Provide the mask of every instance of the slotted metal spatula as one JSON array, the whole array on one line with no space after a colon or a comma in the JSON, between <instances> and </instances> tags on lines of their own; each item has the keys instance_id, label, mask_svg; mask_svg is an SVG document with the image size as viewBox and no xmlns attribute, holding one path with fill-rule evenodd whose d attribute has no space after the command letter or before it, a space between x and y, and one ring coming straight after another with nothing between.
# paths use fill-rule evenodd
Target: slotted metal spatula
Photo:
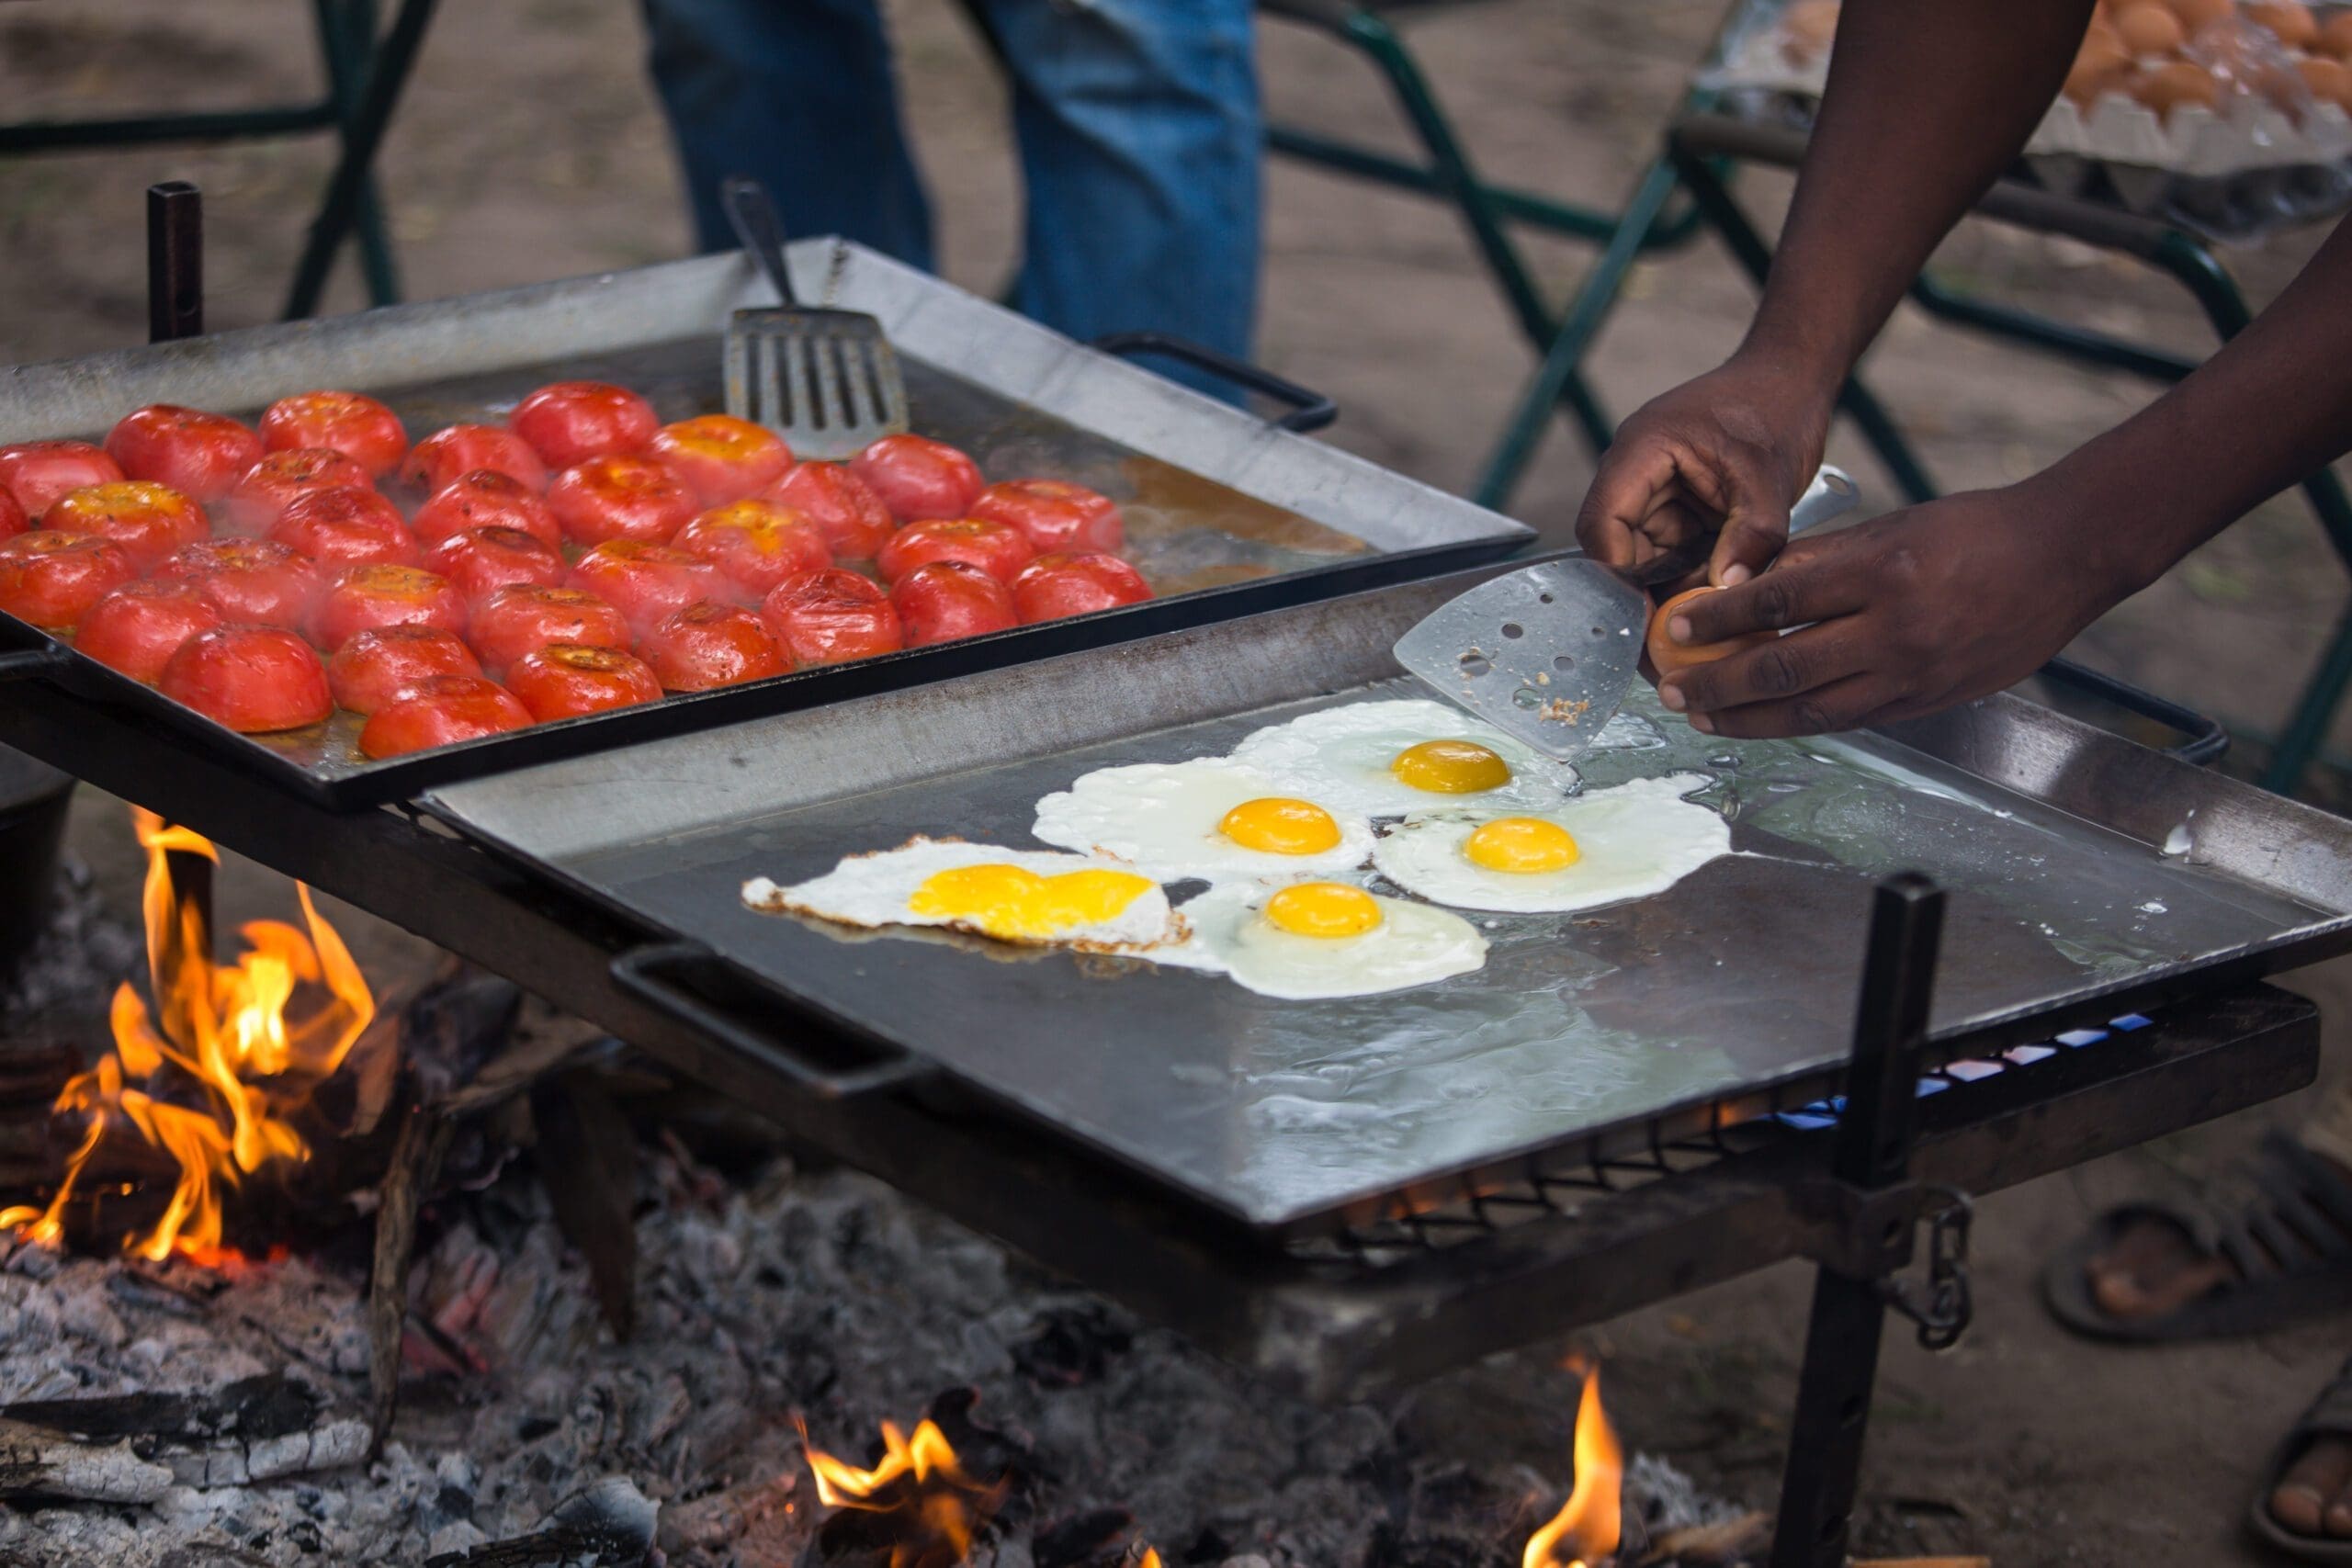
<instances>
[{"instance_id":1,"label":"slotted metal spatula","mask_svg":"<svg viewBox=\"0 0 2352 1568\"><path fill-rule=\"evenodd\" d=\"M736 310L725 336L723 364L727 412L778 432L798 457L831 460L849 457L879 437L908 431L908 414L902 370L880 322L870 314L797 303L786 261L782 228L768 195L756 181L739 177L725 182L722 200L735 231L781 299L782 306Z\"/></svg>"},{"instance_id":2,"label":"slotted metal spatula","mask_svg":"<svg viewBox=\"0 0 2352 1568\"><path fill-rule=\"evenodd\" d=\"M1648 589L1685 575L1706 559L1706 544L1623 571L1582 556L1543 562L1488 581L1447 603L1419 622L1393 647L1398 663L1452 701L1557 761L1571 761L1589 749L1602 726L1618 712L1636 678L1650 607ZM1859 499L1855 482L1841 470L1826 465L1791 511L1791 536L1843 513Z\"/></svg>"}]
</instances>

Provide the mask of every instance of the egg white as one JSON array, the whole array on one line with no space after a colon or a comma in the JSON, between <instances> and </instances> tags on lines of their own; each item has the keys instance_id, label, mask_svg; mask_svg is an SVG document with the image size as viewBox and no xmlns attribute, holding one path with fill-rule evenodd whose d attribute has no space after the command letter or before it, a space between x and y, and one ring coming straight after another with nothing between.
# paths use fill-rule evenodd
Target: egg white
<instances>
[{"instance_id":1,"label":"egg white","mask_svg":"<svg viewBox=\"0 0 2352 1568\"><path fill-rule=\"evenodd\" d=\"M1524 913L1572 911L1663 893L1688 874L1730 850L1730 827L1716 811L1679 798L1708 782L1699 774L1679 774L1597 789L1545 811L1450 810L1418 812L1408 816L1378 842L1375 867L1393 883L1435 903L1479 910ZM1581 858L1558 871L1521 874L1492 870L1471 862L1464 852L1467 840L1480 825L1504 816L1531 816L1555 823L1575 838Z\"/></svg>"},{"instance_id":2,"label":"egg white","mask_svg":"<svg viewBox=\"0 0 2352 1568\"><path fill-rule=\"evenodd\" d=\"M1297 779L1285 778L1227 759L1200 759L1172 763L1144 763L1097 770L1077 779L1069 789L1040 799L1033 832L1043 842L1121 862L1159 880L1340 873L1363 865L1372 850L1373 833L1366 818L1320 799ZM1218 829L1228 811L1248 801L1271 797L1302 798L1330 811L1341 838L1328 851L1295 856L1252 849L1226 837Z\"/></svg>"},{"instance_id":3,"label":"egg white","mask_svg":"<svg viewBox=\"0 0 2352 1568\"><path fill-rule=\"evenodd\" d=\"M1023 945L1139 953L1182 939L1187 924L1173 916L1163 888L1150 886L1110 919L1069 927L1044 936L1008 937L983 931L965 919L914 911L909 901L927 879L943 871L980 864L1010 864L1046 877L1091 869L1133 873L1135 868L1099 857L1010 849L959 840L916 838L895 849L844 857L831 874L787 886L760 876L743 883L741 896L747 906L761 912L801 914L855 927L943 926Z\"/></svg>"},{"instance_id":4,"label":"egg white","mask_svg":"<svg viewBox=\"0 0 2352 1568\"><path fill-rule=\"evenodd\" d=\"M1362 703L1320 710L1256 731L1234 749L1233 760L1297 782L1302 790L1329 807L1382 818L1443 807L1505 809L1522 815L1555 806L1577 786L1577 772L1449 704L1421 698ZM1418 789L1396 778L1390 766L1399 753L1426 741L1445 739L1474 741L1498 753L1511 772L1509 783L1489 791L1453 795Z\"/></svg>"},{"instance_id":5,"label":"egg white","mask_svg":"<svg viewBox=\"0 0 2352 1568\"><path fill-rule=\"evenodd\" d=\"M1317 999L1376 994L1426 985L1482 967L1487 949L1485 938L1462 917L1429 906L1375 895L1383 923L1357 936L1308 937L1277 928L1261 914L1264 901L1293 879L1216 884L1182 906L1177 913L1191 928L1182 945L1153 954L1162 962L1223 970L1236 983L1255 992L1282 999Z\"/></svg>"}]
</instances>

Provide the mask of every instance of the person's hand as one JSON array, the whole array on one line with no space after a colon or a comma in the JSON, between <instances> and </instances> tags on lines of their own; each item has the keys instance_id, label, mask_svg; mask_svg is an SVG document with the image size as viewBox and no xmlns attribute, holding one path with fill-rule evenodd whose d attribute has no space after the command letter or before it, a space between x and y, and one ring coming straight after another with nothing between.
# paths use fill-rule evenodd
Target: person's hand
<instances>
[{"instance_id":1,"label":"person's hand","mask_svg":"<svg viewBox=\"0 0 2352 1568\"><path fill-rule=\"evenodd\" d=\"M2032 672L2135 585L2126 571L2084 544L2114 532L2086 528L2083 510L2044 478L2001 490L1961 494L1791 544L1773 567L1746 584L1694 599L1675 613L1666 630L1676 642L1704 643L1757 632L1801 628L1764 644L1668 675L1658 683L1661 700L1705 733L1744 738L1784 737L1854 728L1915 716L2007 688Z\"/></svg>"},{"instance_id":2,"label":"person's hand","mask_svg":"<svg viewBox=\"0 0 2352 1568\"><path fill-rule=\"evenodd\" d=\"M1708 536L1716 539L1705 578L1722 587L1744 582L1770 563L1786 542L1790 507L1809 483L1822 457L1834 393L1791 373L1736 360L1661 395L1629 416L1604 455L1576 523L1578 543L1593 557L1611 566L1634 567Z\"/></svg>"}]
</instances>

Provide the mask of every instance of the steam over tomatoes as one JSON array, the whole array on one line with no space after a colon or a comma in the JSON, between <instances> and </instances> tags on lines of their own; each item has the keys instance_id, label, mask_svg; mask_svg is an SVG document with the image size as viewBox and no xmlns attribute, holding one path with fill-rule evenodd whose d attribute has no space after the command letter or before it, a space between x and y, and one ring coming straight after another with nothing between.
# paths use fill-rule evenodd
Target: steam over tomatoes
<instances>
[{"instance_id":1,"label":"steam over tomatoes","mask_svg":"<svg viewBox=\"0 0 2352 1568\"><path fill-rule=\"evenodd\" d=\"M704 513L680 531L673 542L676 547L709 562L745 602L754 602L786 578L831 566L832 558L821 533L796 510L773 501L753 497L729 502Z\"/></svg>"},{"instance_id":2,"label":"steam over tomatoes","mask_svg":"<svg viewBox=\"0 0 2352 1568\"><path fill-rule=\"evenodd\" d=\"M301 448L273 453L261 459L241 478L220 504L231 531L252 536L265 535L293 502L307 494L345 488L373 489L366 470L345 454L322 448Z\"/></svg>"},{"instance_id":3,"label":"steam over tomatoes","mask_svg":"<svg viewBox=\"0 0 2352 1568\"><path fill-rule=\"evenodd\" d=\"M704 599L725 599L729 585L716 569L700 558L672 547L621 540L600 545L575 562L567 585L598 595L621 612L632 627L641 632L667 615Z\"/></svg>"},{"instance_id":4,"label":"steam over tomatoes","mask_svg":"<svg viewBox=\"0 0 2352 1568\"><path fill-rule=\"evenodd\" d=\"M870 487L851 469L842 464L812 461L797 463L763 494L799 512L820 529L832 556L838 560L861 561L873 559L896 526L890 512Z\"/></svg>"},{"instance_id":5,"label":"steam over tomatoes","mask_svg":"<svg viewBox=\"0 0 2352 1568\"><path fill-rule=\"evenodd\" d=\"M942 560L962 561L1008 583L1034 557L1036 551L1023 534L1008 525L974 518L932 520L910 525L899 530L882 547L876 563L885 580L895 582L918 567Z\"/></svg>"},{"instance_id":6,"label":"steam over tomatoes","mask_svg":"<svg viewBox=\"0 0 2352 1568\"><path fill-rule=\"evenodd\" d=\"M265 453L261 436L239 422L224 415L176 405L156 404L139 409L119 421L107 437L106 449L128 479L166 485L202 503L220 500Z\"/></svg>"},{"instance_id":7,"label":"steam over tomatoes","mask_svg":"<svg viewBox=\"0 0 2352 1568\"><path fill-rule=\"evenodd\" d=\"M277 541L231 536L197 542L178 550L156 571L157 580L187 582L218 608L226 621L271 625L299 630L307 627L312 606L322 585L316 567L298 551Z\"/></svg>"},{"instance_id":8,"label":"steam over tomatoes","mask_svg":"<svg viewBox=\"0 0 2352 1568\"><path fill-rule=\"evenodd\" d=\"M303 495L288 505L268 530L268 538L290 547L324 568L373 564L415 567L422 558L417 544L393 502L372 490L347 487Z\"/></svg>"},{"instance_id":9,"label":"steam over tomatoes","mask_svg":"<svg viewBox=\"0 0 2352 1568\"><path fill-rule=\"evenodd\" d=\"M506 475L484 468L467 472L429 496L410 520L410 529L423 546L429 547L456 534L485 527L517 529L558 549L564 536L548 501L537 491Z\"/></svg>"},{"instance_id":10,"label":"steam over tomatoes","mask_svg":"<svg viewBox=\"0 0 2352 1568\"><path fill-rule=\"evenodd\" d=\"M40 527L107 539L120 547L142 571L153 570L182 547L209 537L209 525L202 508L187 494L160 482L130 479L73 491L53 502L40 521Z\"/></svg>"},{"instance_id":11,"label":"steam over tomatoes","mask_svg":"<svg viewBox=\"0 0 2352 1568\"><path fill-rule=\"evenodd\" d=\"M419 568L397 565L370 564L348 567L333 581L321 596L312 617L313 638L323 648L334 651L356 634L371 628L404 625L427 625L461 634L469 623L465 599L447 580Z\"/></svg>"},{"instance_id":12,"label":"steam over tomatoes","mask_svg":"<svg viewBox=\"0 0 2352 1568\"><path fill-rule=\"evenodd\" d=\"M430 494L469 472L486 469L504 474L534 491L545 491L548 478L546 466L533 449L511 431L485 424L463 423L447 426L417 443L399 469L403 483Z\"/></svg>"},{"instance_id":13,"label":"steam over tomatoes","mask_svg":"<svg viewBox=\"0 0 2352 1568\"><path fill-rule=\"evenodd\" d=\"M1114 502L1081 485L1045 478L1007 481L990 486L971 505L969 515L1016 526L1039 552L1114 552L1124 544L1124 520Z\"/></svg>"},{"instance_id":14,"label":"steam over tomatoes","mask_svg":"<svg viewBox=\"0 0 2352 1568\"><path fill-rule=\"evenodd\" d=\"M497 675L526 653L555 643L605 647L628 651L633 639L622 613L595 594L574 589L517 584L495 591L475 606L469 624L469 639L488 672Z\"/></svg>"},{"instance_id":15,"label":"steam over tomatoes","mask_svg":"<svg viewBox=\"0 0 2352 1568\"><path fill-rule=\"evenodd\" d=\"M271 404L259 422L261 438L267 450L331 449L347 456L375 481L394 471L411 448L407 432L396 414L386 404L359 393L322 389L294 394Z\"/></svg>"},{"instance_id":16,"label":"steam over tomatoes","mask_svg":"<svg viewBox=\"0 0 2352 1568\"><path fill-rule=\"evenodd\" d=\"M621 538L664 545L698 512L700 503L695 493L664 462L641 455L615 455L588 459L560 473L548 489L548 504L565 536L590 547Z\"/></svg>"},{"instance_id":17,"label":"steam over tomatoes","mask_svg":"<svg viewBox=\"0 0 2352 1568\"><path fill-rule=\"evenodd\" d=\"M521 530L503 527L481 527L449 536L426 553L425 567L449 580L470 603L482 599L496 589L518 583L554 586L562 582L569 570L560 552Z\"/></svg>"}]
</instances>

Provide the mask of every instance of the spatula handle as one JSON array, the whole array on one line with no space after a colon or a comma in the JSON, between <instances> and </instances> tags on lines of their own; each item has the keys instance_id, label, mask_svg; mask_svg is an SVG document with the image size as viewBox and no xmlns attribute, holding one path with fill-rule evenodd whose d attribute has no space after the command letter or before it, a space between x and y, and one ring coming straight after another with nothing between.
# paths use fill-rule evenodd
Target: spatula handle
<instances>
[{"instance_id":1,"label":"spatula handle","mask_svg":"<svg viewBox=\"0 0 2352 1568\"><path fill-rule=\"evenodd\" d=\"M728 178L722 184L722 202L730 222L747 253L753 257L786 307L797 306L784 251L785 235L774 204L759 181L738 175Z\"/></svg>"}]
</instances>

